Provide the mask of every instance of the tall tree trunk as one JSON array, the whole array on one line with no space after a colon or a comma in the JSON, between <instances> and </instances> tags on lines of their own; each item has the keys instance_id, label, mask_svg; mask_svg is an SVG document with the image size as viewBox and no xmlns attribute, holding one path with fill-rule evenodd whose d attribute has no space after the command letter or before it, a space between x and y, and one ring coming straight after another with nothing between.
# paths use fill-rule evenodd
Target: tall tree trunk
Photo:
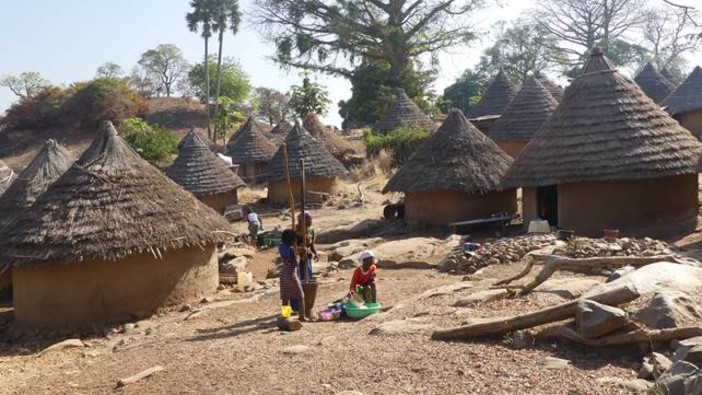
<instances>
[{"instance_id":1,"label":"tall tree trunk","mask_svg":"<svg viewBox=\"0 0 702 395\"><path fill-rule=\"evenodd\" d=\"M209 36L204 38L205 43L204 54L204 60L206 91L206 101L207 123L207 129L208 137L210 141L214 141L211 128L211 122L210 99L210 81L208 55L209 57L209 44L208 46Z\"/></svg>"},{"instance_id":2,"label":"tall tree trunk","mask_svg":"<svg viewBox=\"0 0 702 395\"><path fill-rule=\"evenodd\" d=\"M215 105L216 111L219 111L219 106L218 101L220 96L221 88L221 75L222 53L223 41L224 29L220 29L219 34L219 39L218 60L217 69L216 92L216 98Z\"/></svg>"}]
</instances>

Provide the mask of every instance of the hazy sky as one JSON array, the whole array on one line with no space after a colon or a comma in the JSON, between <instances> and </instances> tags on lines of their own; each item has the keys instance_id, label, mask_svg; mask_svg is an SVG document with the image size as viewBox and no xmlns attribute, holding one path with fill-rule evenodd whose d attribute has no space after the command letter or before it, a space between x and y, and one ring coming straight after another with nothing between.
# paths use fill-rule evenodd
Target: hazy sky
<instances>
[{"instance_id":1,"label":"hazy sky","mask_svg":"<svg viewBox=\"0 0 702 395\"><path fill-rule=\"evenodd\" d=\"M36 71L55 84L68 84L75 81L92 79L99 64L109 61L118 63L128 72L136 63L141 53L162 43L171 43L179 47L190 62L197 62L202 58L203 44L199 35L190 33L185 25L184 17L190 8L187 0L0 0L0 13L3 17L0 28L0 75L20 73L24 71ZM299 83L298 71L293 70L288 74L267 58L274 53L273 45L265 42L248 20L238 35L225 37L224 55L238 60L249 75L254 86L267 86L286 92L291 84ZM477 41L470 47L459 47L441 56L441 71L433 89L440 93L466 68L474 64L487 41ZM511 20L532 4L534 0L511 0L508 7L494 8L480 14L476 19L477 27L483 31L499 20ZM320 76L320 81L328 86L333 104L326 119L329 123L340 124L336 102L350 97L350 84L343 79ZM16 98L7 88L0 88L0 113L4 111ZM245 15L251 10L253 0L239 0Z\"/></svg>"}]
</instances>

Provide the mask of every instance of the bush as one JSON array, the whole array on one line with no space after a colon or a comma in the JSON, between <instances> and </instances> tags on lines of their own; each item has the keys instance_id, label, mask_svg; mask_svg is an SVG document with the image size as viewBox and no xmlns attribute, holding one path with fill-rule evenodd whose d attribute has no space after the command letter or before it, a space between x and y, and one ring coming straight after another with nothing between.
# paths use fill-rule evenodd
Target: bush
<instances>
[{"instance_id":1,"label":"bush","mask_svg":"<svg viewBox=\"0 0 702 395\"><path fill-rule=\"evenodd\" d=\"M126 118L118 127L118 131L128 144L145 159L160 168L164 168L171 160L172 156L177 153L177 139L168 131L155 125L150 125L140 118Z\"/></svg>"},{"instance_id":2,"label":"bush","mask_svg":"<svg viewBox=\"0 0 702 395\"><path fill-rule=\"evenodd\" d=\"M57 87L46 87L34 96L20 99L20 101L11 105L2 121L2 126L7 129L22 130L24 129L33 130L45 129L58 126L61 114L61 107L68 94L65 90Z\"/></svg>"},{"instance_id":3,"label":"bush","mask_svg":"<svg viewBox=\"0 0 702 395\"><path fill-rule=\"evenodd\" d=\"M394 165L400 166L421 146L430 135L428 131L414 126L404 126L393 131L387 135L379 135L374 133L369 129L364 131L363 136L367 154L369 158L376 156L383 150L392 152Z\"/></svg>"},{"instance_id":4,"label":"bush","mask_svg":"<svg viewBox=\"0 0 702 395\"><path fill-rule=\"evenodd\" d=\"M64 126L83 128L84 127L96 127L101 120L109 120L115 122L131 117L145 115L147 107L142 98L130 89L124 81L116 79L101 78L84 83L75 83L69 89L75 92L63 103L61 116L64 122Z\"/></svg>"}]
</instances>

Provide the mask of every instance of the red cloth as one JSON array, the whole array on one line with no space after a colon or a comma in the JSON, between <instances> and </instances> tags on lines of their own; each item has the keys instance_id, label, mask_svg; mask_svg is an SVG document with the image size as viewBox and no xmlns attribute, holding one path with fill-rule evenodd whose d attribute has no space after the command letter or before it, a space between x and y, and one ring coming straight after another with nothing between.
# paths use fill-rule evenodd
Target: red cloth
<instances>
[{"instance_id":1,"label":"red cloth","mask_svg":"<svg viewBox=\"0 0 702 395\"><path fill-rule=\"evenodd\" d=\"M377 268L375 264L369 268L367 272L364 273L363 268L361 267L356 268L353 273L350 288L351 291L355 291L356 285L360 285L365 286L371 281L375 278Z\"/></svg>"}]
</instances>

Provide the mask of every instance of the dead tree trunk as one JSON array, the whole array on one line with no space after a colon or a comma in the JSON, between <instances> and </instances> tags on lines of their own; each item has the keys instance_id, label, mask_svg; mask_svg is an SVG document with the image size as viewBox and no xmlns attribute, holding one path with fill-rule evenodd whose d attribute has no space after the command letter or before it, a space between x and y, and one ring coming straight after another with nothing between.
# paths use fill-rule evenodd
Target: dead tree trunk
<instances>
[{"instance_id":1,"label":"dead tree trunk","mask_svg":"<svg viewBox=\"0 0 702 395\"><path fill-rule=\"evenodd\" d=\"M692 327L670 328L651 330L646 330L642 329L626 333L611 335L595 339L586 338L567 326L556 326L545 329L536 335L537 339L549 340L554 339L565 339L592 347L600 347L626 345L631 345L641 343L666 342L676 339L686 339L698 336L702 336L702 327Z\"/></svg>"}]
</instances>

